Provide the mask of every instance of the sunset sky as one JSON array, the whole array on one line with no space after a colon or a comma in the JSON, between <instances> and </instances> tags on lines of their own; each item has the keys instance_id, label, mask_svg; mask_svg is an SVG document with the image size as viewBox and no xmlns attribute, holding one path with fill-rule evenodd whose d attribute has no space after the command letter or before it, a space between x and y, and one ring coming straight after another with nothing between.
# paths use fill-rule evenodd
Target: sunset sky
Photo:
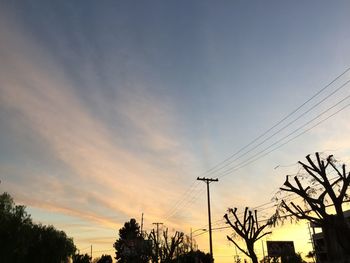
<instances>
[{"instance_id":1,"label":"sunset sky","mask_svg":"<svg viewBox=\"0 0 350 263\"><path fill-rule=\"evenodd\" d=\"M213 228L226 226L222 219L228 207L257 207L262 219L272 215L274 208L270 201L284 181L286 174L296 174L300 168L296 163L310 153L333 154L342 161L350 164L350 125L349 121L350 85L350 1L184 1L153 1L0 1L0 192L9 192L17 203L26 205L35 222L53 225L73 238L81 253L89 252L92 244L94 257L105 253L114 256L113 244L122 225L132 217L139 222L144 212L144 230L151 231L154 222L161 222L172 231L179 230L189 234L190 229L207 228L207 204L205 183L197 181L197 177L219 178L219 182L210 184ZM311 250L307 226L302 222L298 225L287 224L275 229L269 240L294 240L297 251L307 252ZM214 257L218 263L231 262L235 249L226 239L229 229L213 230ZM196 237L200 249L208 252L208 232ZM275 126L281 120L306 102L307 103L287 119ZM261 243L256 250L261 258Z\"/></svg>"}]
</instances>

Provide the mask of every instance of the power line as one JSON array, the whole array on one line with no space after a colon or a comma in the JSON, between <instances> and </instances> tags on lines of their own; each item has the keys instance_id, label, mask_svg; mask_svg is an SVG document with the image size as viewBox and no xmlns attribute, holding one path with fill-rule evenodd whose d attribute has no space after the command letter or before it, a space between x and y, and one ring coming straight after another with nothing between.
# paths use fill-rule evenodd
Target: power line
<instances>
[{"instance_id":1,"label":"power line","mask_svg":"<svg viewBox=\"0 0 350 263\"><path fill-rule=\"evenodd\" d=\"M204 189L203 187L199 188L197 188L192 191L190 191L191 188L187 188L190 189L185 193L187 194L180 199L181 201L176 204L173 208L169 210L168 215L165 219L165 221L166 221L178 214L179 210L180 207L185 208L183 207L187 207L196 200L199 196L204 190ZM197 183L197 185L199 185L198 181L196 181Z\"/></svg>"},{"instance_id":2,"label":"power line","mask_svg":"<svg viewBox=\"0 0 350 263\"><path fill-rule=\"evenodd\" d=\"M348 72L350 71L350 67L340 74L334 79L311 97L291 112L284 117L274 125L270 128L268 129L260 135L244 146L242 147L237 151L233 154L214 166L210 169L205 172L204 174L206 174L210 173L221 165L228 161L248 147L260 139L267 134L286 120L298 111L316 97L328 88ZM331 95L332 95L340 89L339 87L336 91L331 93ZM221 169L220 167L219 170Z\"/></svg>"},{"instance_id":3,"label":"power line","mask_svg":"<svg viewBox=\"0 0 350 263\"><path fill-rule=\"evenodd\" d=\"M258 210L259 213L268 209L270 209L277 206L276 201L272 200L264 203L262 204L251 208L251 210L257 210L257 209L265 206L268 205L274 204L274 205ZM289 202L290 201L294 200L301 197L293 193L289 193L284 196L279 198L280 200L282 199ZM218 225L222 225L225 220L223 218L220 219L214 222L214 224ZM339 176L335 176L331 178L330 177L329 182L331 182L337 179L338 177ZM241 212L236 215L240 216L244 214L243 210L242 212ZM316 183L313 187L316 187L320 185L320 183ZM335 171L332 171L327 174L331 174L336 173ZM205 228L208 226L206 225L202 227ZM234 205L230 206L233 207L234 207Z\"/></svg>"},{"instance_id":4,"label":"power line","mask_svg":"<svg viewBox=\"0 0 350 263\"><path fill-rule=\"evenodd\" d=\"M317 126L331 117L343 110L349 106L350 106L350 103L349 103L331 115L324 119L319 122L313 126L294 137L283 144L284 145L294 139L295 139L311 129ZM232 167L236 169L227 172L231 172L240 169L257 160L261 158L271 152L281 147L281 145L277 147L266 153L265 154L265 155L259 157L249 162L244 164L244 162L243 161L243 165L236 167ZM335 105L334 105L325 111L325 112L337 105L341 102L349 98L350 96L350 95L343 99ZM267 202L267 203L260 205L254 208L254 209L273 203L271 202ZM222 175L221 178L227 175L229 173ZM323 114L324 112L319 115L319 116ZM288 134L287 138L289 136ZM298 130L297 128L296 130Z\"/></svg>"},{"instance_id":5,"label":"power line","mask_svg":"<svg viewBox=\"0 0 350 263\"><path fill-rule=\"evenodd\" d=\"M197 191L197 194L194 194L191 199L187 201L184 205L183 207L182 205L182 209L184 209L192 205L194 205L195 202L199 197L205 190L205 188L201 188L203 189L200 189L200 191ZM173 214L166 218L168 219L177 215L180 211L179 208L178 210L173 213Z\"/></svg>"},{"instance_id":6,"label":"power line","mask_svg":"<svg viewBox=\"0 0 350 263\"><path fill-rule=\"evenodd\" d=\"M254 157L258 156L275 145L279 143L285 139L298 132L298 131L319 118L330 110L337 106L346 100L350 98L350 94L344 98L315 117L291 132L270 145L237 165L226 170L217 176L221 178L225 176L231 172L242 168L261 158L274 151L285 145L291 141L299 137L304 134L308 131L314 128L343 110L349 106L350 106L349 104L346 105L329 116L317 123L311 127L305 130L296 136L288 140L287 142L283 143L277 147L276 147L264 154L259 157L254 159L255 158ZM253 159L252 161L249 160Z\"/></svg>"},{"instance_id":7,"label":"power line","mask_svg":"<svg viewBox=\"0 0 350 263\"><path fill-rule=\"evenodd\" d=\"M215 172L217 172L228 166L234 162L242 158L243 157L268 141L276 135L280 133L284 130L303 117L318 106L337 92L341 89L345 87L350 81L349 79L347 82L346 82L331 93L327 96L315 104L310 108L295 118L279 129L260 142L256 145L250 149L240 155L234 159L229 161L223 166L217 169Z\"/></svg>"},{"instance_id":8,"label":"power line","mask_svg":"<svg viewBox=\"0 0 350 263\"><path fill-rule=\"evenodd\" d=\"M219 231L217 230L227 229L231 228L231 226L222 226L220 227L212 228L213 231ZM295 216L294 214L288 213L290 214L283 215L278 218L280 219L284 219L286 218ZM256 221L259 223L266 222L270 219L262 219L264 220L260 220ZM208 230L193 236L195 237L199 236L207 232L208 232ZM308 213L313 211L314 210L311 209L303 211L304 213ZM325 205L325 207L330 207L335 205L333 204L327 204L329 205ZM350 200L347 200L342 203L346 203L350 202ZM299 214L298 212L297 214Z\"/></svg>"},{"instance_id":9,"label":"power line","mask_svg":"<svg viewBox=\"0 0 350 263\"><path fill-rule=\"evenodd\" d=\"M273 126L257 137L249 143L230 156L213 167L205 172L204 174L211 174L216 173L226 167L232 164L236 160L241 158L248 153L252 151L261 145L268 140L272 138L289 126L301 118L313 109L315 108L348 84L350 80L346 82L333 91L324 98L319 101L313 105L306 111L301 114L296 118L265 139L257 145L256 145L251 149L232 160L231 159L243 151L263 137L294 114L333 84L348 72L350 71L350 68L347 68L344 72L339 75L329 83L307 100L294 110L279 121ZM224 177L229 173L236 170L240 169L252 163L283 146L293 140L305 133L336 114L346 108L347 106L340 110L323 120L317 124L298 135L289 140L270 151L264 154L264 152L288 137L294 134L298 130L295 130L291 133L274 143L269 146L263 150L252 156L235 166L228 169L222 172L218 176ZM171 212L167 219L177 214L179 210L190 203L188 199L192 196L191 200L192 200L199 195L199 191L193 193L193 195L191 194L191 185L180 200L174 206L170 211ZM302 126L303 127L315 120L317 118L313 118L313 119ZM333 108L341 102L336 103L338 104L331 106L327 111ZM325 113L326 111L318 115L319 117ZM195 183L193 181L192 185ZM344 101L345 99L341 100ZM258 155L263 154L260 156Z\"/></svg>"}]
</instances>

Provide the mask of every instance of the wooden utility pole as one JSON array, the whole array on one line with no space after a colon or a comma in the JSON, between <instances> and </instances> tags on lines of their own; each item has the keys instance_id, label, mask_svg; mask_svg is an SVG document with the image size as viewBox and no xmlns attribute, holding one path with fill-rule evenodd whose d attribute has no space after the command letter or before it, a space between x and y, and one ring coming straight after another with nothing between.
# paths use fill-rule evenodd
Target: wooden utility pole
<instances>
[{"instance_id":1,"label":"wooden utility pole","mask_svg":"<svg viewBox=\"0 0 350 263\"><path fill-rule=\"evenodd\" d=\"M143 238L143 223L144 217L144 213L142 213L141 222L141 235Z\"/></svg>"},{"instance_id":2,"label":"wooden utility pole","mask_svg":"<svg viewBox=\"0 0 350 263\"><path fill-rule=\"evenodd\" d=\"M204 178L197 177L197 181L198 180L206 182L207 186L207 190L208 208L208 213L209 231L209 239L210 253L212 262L214 261L212 245L212 236L211 219L210 202L210 198L209 183L214 182L218 182L218 178L215 179L209 178L202 177Z\"/></svg>"}]
</instances>

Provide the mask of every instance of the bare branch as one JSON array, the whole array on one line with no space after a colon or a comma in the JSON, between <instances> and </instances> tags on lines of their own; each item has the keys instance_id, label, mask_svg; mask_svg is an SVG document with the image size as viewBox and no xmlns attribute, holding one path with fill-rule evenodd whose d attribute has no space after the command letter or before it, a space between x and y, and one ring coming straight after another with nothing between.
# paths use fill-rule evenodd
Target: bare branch
<instances>
[{"instance_id":1,"label":"bare branch","mask_svg":"<svg viewBox=\"0 0 350 263\"><path fill-rule=\"evenodd\" d=\"M256 239L256 241L267 235L272 234L272 231L268 231L270 232L267 232L263 234Z\"/></svg>"},{"instance_id":2,"label":"bare branch","mask_svg":"<svg viewBox=\"0 0 350 263\"><path fill-rule=\"evenodd\" d=\"M227 239L233 243L234 243L235 246L242 252L249 257L250 257L249 253L243 250L231 237L227 236Z\"/></svg>"},{"instance_id":3,"label":"bare branch","mask_svg":"<svg viewBox=\"0 0 350 263\"><path fill-rule=\"evenodd\" d=\"M248 256L255 262L257 262L256 255L254 251L254 243L263 236L264 236L272 232L269 232L261 235L262 231L267 225L271 225L271 221L267 221L267 223L263 225L259 226L258 221L257 215L257 211L255 209L254 213L246 207L244 212L243 219L243 224L240 220L237 215L237 209L233 210L232 208L228 210L233 213L236 221L233 224L229 219L227 214L224 215L227 224L229 224L238 235L243 238L247 246L248 252L246 252L238 246L238 245L233 239L228 236L227 238L231 241L243 252Z\"/></svg>"}]
</instances>

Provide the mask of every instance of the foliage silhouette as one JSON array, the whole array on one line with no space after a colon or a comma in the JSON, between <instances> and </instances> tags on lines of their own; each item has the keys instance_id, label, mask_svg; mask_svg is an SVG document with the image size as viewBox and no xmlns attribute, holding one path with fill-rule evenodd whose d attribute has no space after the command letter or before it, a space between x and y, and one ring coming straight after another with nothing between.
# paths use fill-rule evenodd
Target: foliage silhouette
<instances>
[{"instance_id":1,"label":"foliage silhouette","mask_svg":"<svg viewBox=\"0 0 350 263\"><path fill-rule=\"evenodd\" d=\"M305 263L307 262L303 260L300 253L295 253L295 254L291 256L275 257L270 257L266 256L264 259L260 260L260 263Z\"/></svg>"},{"instance_id":2,"label":"foliage silhouette","mask_svg":"<svg viewBox=\"0 0 350 263\"><path fill-rule=\"evenodd\" d=\"M73 263L90 263L91 257L87 254L77 254L73 255L72 259L73 261Z\"/></svg>"},{"instance_id":3,"label":"foliage silhouette","mask_svg":"<svg viewBox=\"0 0 350 263\"><path fill-rule=\"evenodd\" d=\"M96 262L99 263L112 263L113 261L111 256L109 255L102 255L101 258Z\"/></svg>"},{"instance_id":4,"label":"foliage silhouette","mask_svg":"<svg viewBox=\"0 0 350 263\"><path fill-rule=\"evenodd\" d=\"M125 223L123 227L119 231L119 237L113 245L116 250L116 257L117 262L128 263L141 263L146 262L150 259L151 253L151 247L148 242L146 242L140 232L140 228L135 219L130 219L130 221Z\"/></svg>"},{"instance_id":5,"label":"foliage silhouette","mask_svg":"<svg viewBox=\"0 0 350 263\"><path fill-rule=\"evenodd\" d=\"M173 262L190 263L195 263L199 262L204 263L212 263L211 256L208 252L207 254L201 251L197 250L198 251L191 251L180 255L173 260Z\"/></svg>"},{"instance_id":6,"label":"foliage silhouette","mask_svg":"<svg viewBox=\"0 0 350 263\"><path fill-rule=\"evenodd\" d=\"M14 263L29 262L42 263L47 262L58 263L65 262L76 250L72 239L67 237L63 231L58 231L52 226L44 226L40 224L34 224L31 219L29 214L25 211L25 207L20 205L16 205L11 196L7 193L2 193L0 197L0 262L9 262Z\"/></svg>"}]
</instances>

